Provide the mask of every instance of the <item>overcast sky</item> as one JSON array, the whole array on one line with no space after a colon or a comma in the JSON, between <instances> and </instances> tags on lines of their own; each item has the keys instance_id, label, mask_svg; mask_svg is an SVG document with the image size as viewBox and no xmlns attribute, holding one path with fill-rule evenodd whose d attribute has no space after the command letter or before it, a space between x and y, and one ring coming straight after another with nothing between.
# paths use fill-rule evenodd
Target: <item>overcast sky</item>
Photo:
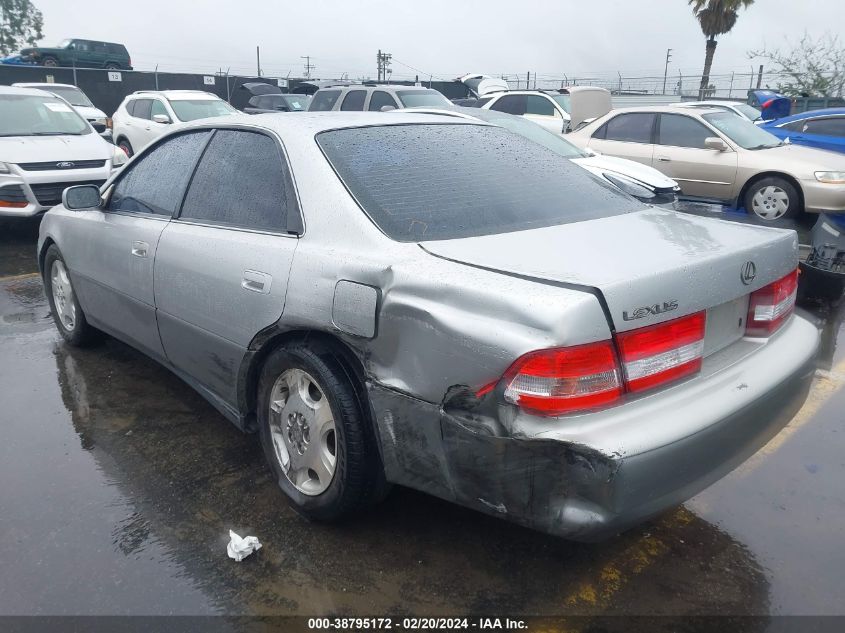
<instances>
[{"instance_id":1,"label":"overcast sky","mask_svg":"<svg viewBox=\"0 0 845 633\"><path fill-rule=\"evenodd\" d=\"M137 69L205 72L231 67L233 73L255 73L255 45L261 46L262 69L269 76L302 76L304 56L310 54L314 77L336 78L346 71L352 77L375 76L375 59L378 48L394 54L394 78L420 76L450 79L469 71L495 74L538 73L540 77L630 75L662 75L666 49L673 48L670 73L701 73L705 42L686 0L428 0L413 2L398 0L194 0L147 0L140 2L105 0L33 0L45 16L44 42L52 44L68 36L124 42ZM748 49L782 44L785 38L797 39L804 30L813 36L840 31L845 19L845 0L758 0L750 9L742 11L734 31L720 39L714 65L716 72L749 71L753 62L745 56Z\"/></svg>"}]
</instances>

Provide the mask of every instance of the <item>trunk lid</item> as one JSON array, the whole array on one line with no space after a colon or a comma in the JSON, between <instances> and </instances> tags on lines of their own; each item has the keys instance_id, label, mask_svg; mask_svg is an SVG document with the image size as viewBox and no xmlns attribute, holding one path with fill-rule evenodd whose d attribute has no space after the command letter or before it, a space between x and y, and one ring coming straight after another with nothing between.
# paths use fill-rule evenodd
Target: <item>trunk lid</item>
<instances>
[{"instance_id":1,"label":"trunk lid","mask_svg":"<svg viewBox=\"0 0 845 633\"><path fill-rule=\"evenodd\" d=\"M748 295L794 270L798 260L798 241L794 231L732 223L653 208L636 213L533 230L461 239L425 242L420 245L431 254L457 262L542 281L597 289L606 303L613 328L619 332L631 330L673 319L702 310L708 310L706 354L719 349L742 336Z\"/></svg>"}]
</instances>

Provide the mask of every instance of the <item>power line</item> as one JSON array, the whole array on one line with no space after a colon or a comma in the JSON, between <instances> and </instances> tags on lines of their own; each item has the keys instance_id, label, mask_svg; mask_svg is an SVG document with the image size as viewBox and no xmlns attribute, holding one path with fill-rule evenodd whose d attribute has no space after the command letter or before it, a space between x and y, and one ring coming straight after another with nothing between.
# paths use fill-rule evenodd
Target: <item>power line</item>
<instances>
[{"instance_id":1,"label":"power line","mask_svg":"<svg viewBox=\"0 0 845 633\"><path fill-rule=\"evenodd\" d=\"M301 59L305 59L306 63L304 64L305 74L305 79L311 79L311 71L317 67L310 63L311 56L301 56Z\"/></svg>"}]
</instances>

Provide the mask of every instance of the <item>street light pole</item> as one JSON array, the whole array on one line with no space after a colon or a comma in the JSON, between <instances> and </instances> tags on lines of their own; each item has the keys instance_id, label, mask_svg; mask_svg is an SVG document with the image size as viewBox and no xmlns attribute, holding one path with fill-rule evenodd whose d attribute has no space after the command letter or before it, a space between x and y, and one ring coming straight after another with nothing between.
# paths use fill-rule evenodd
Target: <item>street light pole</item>
<instances>
[{"instance_id":1,"label":"street light pole","mask_svg":"<svg viewBox=\"0 0 845 633\"><path fill-rule=\"evenodd\" d=\"M663 88L662 94L665 95L666 93L666 86L668 70L668 64L671 57L672 48L667 49L665 64Z\"/></svg>"}]
</instances>

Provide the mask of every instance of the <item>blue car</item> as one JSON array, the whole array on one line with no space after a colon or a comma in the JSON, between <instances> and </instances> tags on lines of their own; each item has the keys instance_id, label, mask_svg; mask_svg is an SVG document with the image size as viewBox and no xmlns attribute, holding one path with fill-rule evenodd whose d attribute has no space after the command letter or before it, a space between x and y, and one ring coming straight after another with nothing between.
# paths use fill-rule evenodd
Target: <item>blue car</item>
<instances>
[{"instance_id":1,"label":"blue car","mask_svg":"<svg viewBox=\"0 0 845 633\"><path fill-rule=\"evenodd\" d=\"M760 126L781 139L789 138L791 143L838 152L845 153L845 108L829 108L805 112L765 123Z\"/></svg>"}]
</instances>

